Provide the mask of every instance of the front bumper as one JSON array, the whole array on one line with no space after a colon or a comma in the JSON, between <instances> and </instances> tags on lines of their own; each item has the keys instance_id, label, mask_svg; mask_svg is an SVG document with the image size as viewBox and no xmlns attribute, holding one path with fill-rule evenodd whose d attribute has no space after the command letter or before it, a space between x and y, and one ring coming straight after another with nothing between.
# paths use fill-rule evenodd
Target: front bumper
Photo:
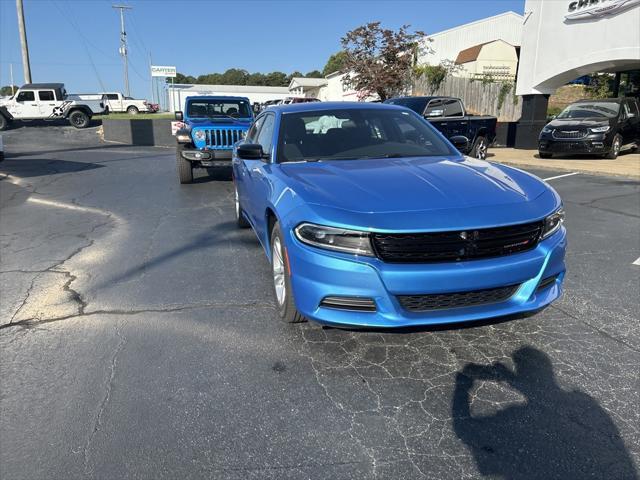
<instances>
[{"instance_id":1,"label":"front bumper","mask_svg":"<svg viewBox=\"0 0 640 480\"><path fill-rule=\"evenodd\" d=\"M192 162L196 162L199 166L204 167L227 166L231 166L232 153L231 149L206 150L192 149L186 149L181 152L183 158Z\"/></svg>"},{"instance_id":2,"label":"front bumper","mask_svg":"<svg viewBox=\"0 0 640 480\"><path fill-rule=\"evenodd\" d=\"M591 134L579 139L558 139L553 137L552 134L545 134L540 137L538 144L538 152L551 154L555 153L558 154L562 153L569 154L604 154L608 153L612 145L612 138L608 138L606 134Z\"/></svg>"},{"instance_id":3,"label":"front bumper","mask_svg":"<svg viewBox=\"0 0 640 480\"><path fill-rule=\"evenodd\" d=\"M496 258L455 263L419 264L389 264L372 257L358 257L316 249L302 244L291 233L287 240L293 291L298 310L306 317L324 324L381 328L445 324L471 321L530 312L543 308L561 296L565 269L566 232L563 228L555 234L539 243L536 248L527 252ZM397 296L451 293L491 289L511 285L519 285L511 297L498 303L416 312L405 310L400 304ZM375 312L338 309L319 305L327 297L353 297L374 299L376 308ZM545 288L537 289L542 280L557 277Z\"/></svg>"}]
</instances>

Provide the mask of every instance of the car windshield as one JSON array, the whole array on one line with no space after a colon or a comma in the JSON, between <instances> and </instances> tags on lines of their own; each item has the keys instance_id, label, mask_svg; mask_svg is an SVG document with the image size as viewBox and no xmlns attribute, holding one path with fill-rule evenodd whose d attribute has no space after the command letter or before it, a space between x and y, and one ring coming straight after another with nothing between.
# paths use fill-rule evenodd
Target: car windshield
<instances>
[{"instance_id":1,"label":"car windshield","mask_svg":"<svg viewBox=\"0 0 640 480\"><path fill-rule=\"evenodd\" d=\"M580 118L613 118L617 116L620 108L620 104L615 102L595 102L591 103L578 103L570 105L563 110L557 117L561 119Z\"/></svg>"},{"instance_id":2,"label":"car windshield","mask_svg":"<svg viewBox=\"0 0 640 480\"><path fill-rule=\"evenodd\" d=\"M279 143L279 162L364 159L369 158L396 158L403 157L452 155L457 154L440 135L424 120L410 112L399 109L379 108L353 108L282 114Z\"/></svg>"},{"instance_id":3,"label":"car windshield","mask_svg":"<svg viewBox=\"0 0 640 480\"><path fill-rule=\"evenodd\" d=\"M422 115L425 110L428 100L428 98L418 97L405 97L403 98L397 98L386 100L384 103L402 106L406 107L412 110L421 115Z\"/></svg>"},{"instance_id":4,"label":"car windshield","mask_svg":"<svg viewBox=\"0 0 640 480\"><path fill-rule=\"evenodd\" d=\"M245 118L251 117L249 102L244 100L218 100L212 99L210 100L195 100L189 101L187 111L187 116L191 118L207 118L222 117Z\"/></svg>"}]
</instances>

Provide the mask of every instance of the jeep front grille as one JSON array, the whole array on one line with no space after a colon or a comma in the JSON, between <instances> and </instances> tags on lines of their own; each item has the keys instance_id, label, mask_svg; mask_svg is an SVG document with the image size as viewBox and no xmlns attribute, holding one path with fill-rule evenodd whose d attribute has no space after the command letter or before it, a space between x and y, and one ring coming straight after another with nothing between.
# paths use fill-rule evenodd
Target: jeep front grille
<instances>
[{"instance_id":1,"label":"jeep front grille","mask_svg":"<svg viewBox=\"0 0 640 480\"><path fill-rule=\"evenodd\" d=\"M214 128L205 130L206 134L206 146L215 149L228 149L232 148L234 143L244 138L245 132L243 129L235 128Z\"/></svg>"}]
</instances>

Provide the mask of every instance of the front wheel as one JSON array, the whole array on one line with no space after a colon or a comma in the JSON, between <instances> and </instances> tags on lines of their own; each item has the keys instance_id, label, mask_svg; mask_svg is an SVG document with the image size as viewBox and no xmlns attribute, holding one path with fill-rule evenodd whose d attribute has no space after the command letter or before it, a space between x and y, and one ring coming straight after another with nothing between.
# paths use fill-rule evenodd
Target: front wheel
<instances>
[{"instance_id":1,"label":"front wheel","mask_svg":"<svg viewBox=\"0 0 640 480\"><path fill-rule=\"evenodd\" d=\"M276 300L276 306L279 318L286 323L300 323L306 320L296 308L291 284L290 271L290 266L283 240L283 236L277 221L273 228L271 236L271 249L272 271L274 286L274 292Z\"/></svg>"},{"instance_id":2,"label":"front wheel","mask_svg":"<svg viewBox=\"0 0 640 480\"><path fill-rule=\"evenodd\" d=\"M237 188L234 181L234 193L235 213L236 223L239 228L247 228L250 226L245 217L244 212L241 205Z\"/></svg>"},{"instance_id":3,"label":"front wheel","mask_svg":"<svg viewBox=\"0 0 640 480\"><path fill-rule=\"evenodd\" d=\"M126 109L127 113L131 115L136 115L139 113L139 109L135 106L131 106Z\"/></svg>"},{"instance_id":4,"label":"front wheel","mask_svg":"<svg viewBox=\"0 0 640 480\"><path fill-rule=\"evenodd\" d=\"M613 140L611 148L609 152L605 157L607 159L616 159L618 156L620 152L622 145L622 138L620 135L616 135Z\"/></svg>"},{"instance_id":5,"label":"front wheel","mask_svg":"<svg viewBox=\"0 0 640 480\"><path fill-rule=\"evenodd\" d=\"M0 131L3 131L7 129L9 125L9 122L4 115L0 114Z\"/></svg>"},{"instance_id":6,"label":"front wheel","mask_svg":"<svg viewBox=\"0 0 640 480\"><path fill-rule=\"evenodd\" d=\"M71 112L69 116L69 120L72 126L79 129L85 128L89 126L90 122L90 117L84 111L78 110L74 110L76 111Z\"/></svg>"},{"instance_id":7,"label":"front wheel","mask_svg":"<svg viewBox=\"0 0 640 480\"><path fill-rule=\"evenodd\" d=\"M472 147L471 154L472 157L482 160L486 160L487 154L488 146L486 138L482 136L478 136L474 142Z\"/></svg>"},{"instance_id":8,"label":"front wheel","mask_svg":"<svg viewBox=\"0 0 640 480\"><path fill-rule=\"evenodd\" d=\"M176 151L176 159L177 171L180 184L187 184L193 182L193 168L190 161L187 160L182 157L182 152L185 148L182 144L178 144Z\"/></svg>"},{"instance_id":9,"label":"front wheel","mask_svg":"<svg viewBox=\"0 0 640 480\"><path fill-rule=\"evenodd\" d=\"M538 154L541 159L548 159L552 158L552 154L550 153L545 153L539 152L539 154Z\"/></svg>"}]
</instances>

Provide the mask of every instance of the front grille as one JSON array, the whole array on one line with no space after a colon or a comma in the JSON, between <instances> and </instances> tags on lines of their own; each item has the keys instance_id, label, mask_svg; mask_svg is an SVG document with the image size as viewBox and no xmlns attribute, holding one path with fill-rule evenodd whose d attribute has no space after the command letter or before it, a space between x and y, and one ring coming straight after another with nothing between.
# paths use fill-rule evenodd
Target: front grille
<instances>
[{"instance_id":1,"label":"front grille","mask_svg":"<svg viewBox=\"0 0 640 480\"><path fill-rule=\"evenodd\" d=\"M580 128L581 129L564 130L554 129L552 134L554 138L563 139L573 139L584 138L588 133L586 129Z\"/></svg>"},{"instance_id":2,"label":"front grille","mask_svg":"<svg viewBox=\"0 0 640 480\"><path fill-rule=\"evenodd\" d=\"M542 221L532 223L485 229L428 233L402 234L388 234L374 233L371 238L375 252L381 260L391 263L420 263L453 262L502 256L526 251L535 247L539 241L543 226Z\"/></svg>"},{"instance_id":3,"label":"front grille","mask_svg":"<svg viewBox=\"0 0 640 480\"><path fill-rule=\"evenodd\" d=\"M484 305L502 302L513 296L520 285L513 285L504 287L464 292L437 294L411 295L403 295L397 297L402 307L409 312L421 312L444 309L449 309Z\"/></svg>"},{"instance_id":4,"label":"front grille","mask_svg":"<svg viewBox=\"0 0 640 480\"><path fill-rule=\"evenodd\" d=\"M213 148L228 149L233 147L233 144L244 138L244 130L236 128L217 128L213 129L209 129L205 130L206 136L206 146Z\"/></svg>"}]
</instances>

